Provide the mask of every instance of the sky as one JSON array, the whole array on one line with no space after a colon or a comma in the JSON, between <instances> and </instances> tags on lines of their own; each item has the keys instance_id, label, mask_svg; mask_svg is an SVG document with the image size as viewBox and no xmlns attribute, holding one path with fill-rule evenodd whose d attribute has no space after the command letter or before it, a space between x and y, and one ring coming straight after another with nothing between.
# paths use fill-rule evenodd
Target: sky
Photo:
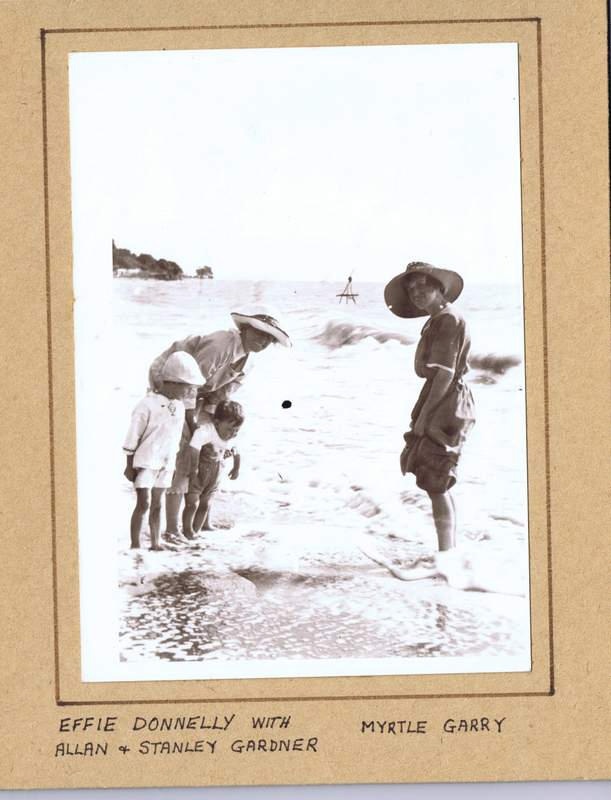
<instances>
[{"instance_id":1,"label":"sky","mask_svg":"<svg viewBox=\"0 0 611 800\"><path fill-rule=\"evenodd\" d=\"M518 283L521 279L521 212L517 44L420 45L93 53L77 53L70 56L70 110L74 223L80 236L96 221L122 247L178 262L186 273L208 264L219 279L340 280L350 273L359 281L382 281L416 259L459 270L467 280L479 283Z\"/></svg>"}]
</instances>

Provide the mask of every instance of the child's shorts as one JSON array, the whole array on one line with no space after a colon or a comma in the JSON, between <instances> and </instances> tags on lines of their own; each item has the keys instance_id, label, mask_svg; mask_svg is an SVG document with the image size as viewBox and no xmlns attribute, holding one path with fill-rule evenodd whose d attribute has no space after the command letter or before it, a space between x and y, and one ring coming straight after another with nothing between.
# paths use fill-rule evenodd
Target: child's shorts
<instances>
[{"instance_id":1,"label":"child's shorts","mask_svg":"<svg viewBox=\"0 0 611 800\"><path fill-rule=\"evenodd\" d=\"M134 483L135 488L139 489L141 488L150 489L154 488L159 489L165 489L169 488L172 482L173 470L163 469L159 469L139 468Z\"/></svg>"},{"instance_id":2,"label":"child's shorts","mask_svg":"<svg viewBox=\"0 0 611 800\"><path fill-rule=\"evenodd\" d=\"M197 494L203 499L209 498L218 488L221 470L221 461L206 460L205 462L200 461L200 470L197 478L189 483L188 492L191 494Z\"/></svg>"},{"instance_id":3,"label":"child's shorts","mask_svg":"<svg viewBox=\"0 0 611 800\"><path fill-rule=\"evenodd\" d=\"M425 436L420 439L414 461L413 468L417 485L426 492L437 494L446 492L456 484L458 454L447 452L444 447L433 441L429 437Z\"/></svg>"},{"instance_id":4,"label":"child's shorts","mask_svg":"<svg viewBox=\"0 0 611 800\"><path fill-rule=\"evenodd\" d=\"M420 437L416 436L410 431L404 435L406 445L401 455L401 469L403 474L410 472L415 475L418 487L431 494L443 494L455 485L457 478L457 467L462 447L470 424L455 436L455 446L453 451L449 451L442 445L426 436Z\"/></svg>"}]
</instances>

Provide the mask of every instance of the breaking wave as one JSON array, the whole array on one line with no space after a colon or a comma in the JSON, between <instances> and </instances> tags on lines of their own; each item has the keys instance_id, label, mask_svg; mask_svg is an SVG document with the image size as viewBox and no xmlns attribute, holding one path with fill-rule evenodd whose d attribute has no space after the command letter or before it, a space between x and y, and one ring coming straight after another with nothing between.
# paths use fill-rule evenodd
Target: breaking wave
<instances>
[{"instance_id":1,"label":"breaking wave","mask_svg":"<svg viewBox=\"0 0 611 800\"><path fill-rule=\"evenodd\" d=\"M403 345L409 346L415 344L415 339L400 333L390 331L344 321L329 321L321 332L313 336L313 339L320 342L329 348L334 349L357 344L367 339L373 339L379 343L383 344L389 341L396 341ZM472 369L499 375L505 374L508 370L521 364L523 360L517 355L488 353L489 354L471 354L469 360Z\"/></svg>"},{"instance_id":2,"label":"breaking wave","mask_svg":"<svg viewBox=\"0 0 611 800\"><path fill-rule=\"evenodd\" d=\"M514 355L502 355L492 354L480 355L476 354L469 357L470 368L482 371L492 373L496 375L502 375L506 373L508 369L515 367L521 364L522 359Z\"/></svg>"},{"instance_id":3,"label":"breaking wave","mask_svg":"<svg viewBox=\"0 0 611 800\"><path fill-rule=\"evenodd\" d=\"M324 330L312 338L331 349L335 349L348 345L354 345L366 339L373 339L379 343L383 344L389 341L396 341L403 345L409 345L414 344L414 339L399 333L387 331L364 325L341 321L331 321L325 326Z\"/></svg>"}]
</instances>

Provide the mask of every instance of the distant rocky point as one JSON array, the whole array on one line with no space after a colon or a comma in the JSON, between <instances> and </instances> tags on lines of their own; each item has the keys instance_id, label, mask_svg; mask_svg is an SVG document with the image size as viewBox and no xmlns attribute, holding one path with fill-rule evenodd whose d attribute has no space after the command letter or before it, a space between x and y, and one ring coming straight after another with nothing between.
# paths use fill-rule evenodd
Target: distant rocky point
<instances>
[{"instance_id":1,"label":"distant rocky point","mask_svg":"<svg viewBox=\"0 0 611 800\"><path fill-rule=\"evenodd\" d=\"M212 268L208 266L204 266L204 267L196 269L196 276L203 279L208 278L210 279L214 277L213 273Z\"/></svg>"},{"instance_id":2,"label":"distant rocky point","mask_svg":"<svg viewBox=\"0 0 611 800\"><path fill-rule=\"evenodd\" d=\"M116 247L114 239L112 243L113 263L113 277L134 277L164 280L179 280L183 278L183 269L175 262L164 259L155 259L152 255L143 253L139 255L132 253L129 249Z\"/></svg>"}]
</instances>

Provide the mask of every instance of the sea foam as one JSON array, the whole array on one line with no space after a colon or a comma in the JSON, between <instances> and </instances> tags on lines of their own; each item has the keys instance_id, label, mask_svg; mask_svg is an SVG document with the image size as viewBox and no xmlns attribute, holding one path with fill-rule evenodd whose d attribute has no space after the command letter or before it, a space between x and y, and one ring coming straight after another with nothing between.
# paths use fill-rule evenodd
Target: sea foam
<instances>
[{"instance_id":1,"label":"sea foam","mask_svg":"<svg viewBox=\"0 0 611 800\"><path fill-rule=\"evenodd\" d=\"M470 356L469 361L471 368L498 375L505 374L508 369L518 366L522 363L522 359L515 355L508 355L489 353L491 354L475 354Z\"/></svg>"},{"instance_id":2,"label":"sea foam","mask_svg":"<svg viewBox=\"0 0 611 800\"><path fill-rule=\"evenodd\" d=\"M355 345L367 339L372 339L382 344L391 341L396 341L403 345L409 345L414 344L414 339L403 334L345 321L329 321L321 332L312 337L331 349L339 348L348 345Z\"/></svg>"}]
</instances>

